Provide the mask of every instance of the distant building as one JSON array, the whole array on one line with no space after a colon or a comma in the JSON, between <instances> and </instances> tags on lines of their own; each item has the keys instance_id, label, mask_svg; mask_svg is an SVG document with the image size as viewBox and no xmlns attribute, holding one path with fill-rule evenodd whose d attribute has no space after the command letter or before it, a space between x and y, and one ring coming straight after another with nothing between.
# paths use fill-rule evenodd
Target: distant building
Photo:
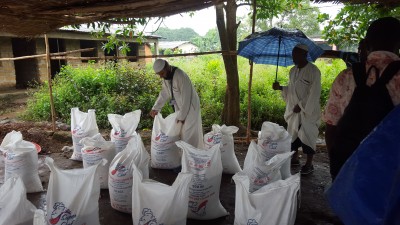
<instances>
[{"instance_id":1,"label":"distant building","mask_svg":"<svg viewBox=\"0 0 400 225\"><path fill-rule=\"evenodd\" d=\"M80 52L69 54L66 56L81 57L94 57L115 56L123 56L121 52L114 50L109 52L102 50L102 43L108 40L105 38L97 38L92 36L90 32L63 30L57 30L47 34L49 41L50 52L53 53L89 48L95 48L95 51L85 52ZM47 69L45 57L19 60L0 61L0 89L15 88L26 88L32 82L42 82L47 80ZM46 52L44 36L37 36L29 39L18 37L9 33L0 32L0 58L10 58L42 54ZM134 39L125 40L130 47L131 51L127 53L127 56L136 56L151 55L151 45L154 45L156 49L160 37L156 36L145 36L145 43L139 43ZM51 73L53 78L59 72L61 67L67 64L75 66L87 63L87 60L70 60L51 60ZM129 59L128 61L135 63L141 63L152 62L152 58L141 58L139 59Z\"/></svg>"},{"instance_id":2,"label":"distant building","mask_svg":"<svg viewBox=\"0 0 400 225\"><path fill-rule=\"evenodd\" d=\"M192 43L188 41L173 41L169 42L161 41L158 44L159 50L161 54L165 54L163 53L168 49L172 51L172 52L187 53L191 53L198 52L199 50L197 46Z\"/></svg>"},{"instance_id":3,"label":"distant building","mask_svg":"<svg viewBox=\"0 0 400 225\"><path fill-rule=\"evenodd\" d=\"M316 38L311 38L316 44L324 50L338 50L336 45L328 44L328 42L326 40L319 37L314 37Z\"/></svg>"}]
</instances>

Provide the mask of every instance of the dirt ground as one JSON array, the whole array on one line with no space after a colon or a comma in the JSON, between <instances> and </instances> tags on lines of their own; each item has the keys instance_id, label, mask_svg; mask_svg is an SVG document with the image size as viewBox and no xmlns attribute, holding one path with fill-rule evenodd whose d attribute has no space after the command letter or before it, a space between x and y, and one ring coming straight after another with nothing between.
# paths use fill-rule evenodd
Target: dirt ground
<instances>
[{"instance_id":1,"label":"dirt ground","mask_svg":"<svg viewBox=\"0 0 400 225\"><path fill-rule=\"evenodd\" d=\"M57 124L57 131L52 133L51 123L45 122L37 123L22 121L16 118L19 112L23 111L24 103L23 99L15 99L14 104L7 104L7 111L0 111L0 143L8 132L14 130L22 132L24 140L32 141L39 144L42 148L39 154L39 174L44 188L47 188L50 173L48 168L43 163L45 157L51 157L60 168L68 169L82 167L82 162L73 161L69 159L71 152L62 152L63 146L72 146L72 140L68 125L62 124ZM301 196L300 207L297 212L296 225L321 225L338 224L339 220L331 211L324 196L324 190L330 185L329 166L328 158L325 146L322 144L318 146L317 153L314 158L314 165L315 169L314 173L301 177ZM223 225L233 224L234 220L235 198L235 185L231 178L233 176L224 174L222 178L220 192L220 200L222 204L229 212L228 216L213 220L202 221L192 220L187 220L188 225L208 224ZM119 212L111 208L108 190L102 190L99 202L99 214L101 224L109 225L126 224L132 224L132 215ZM153 169L150 168L150 178L170 185L175 179L176 175L173 171ZM46 191L40 193L28 194L28 198L37 208L45 209L46 205L45 201ZM242 167L248 147L248 144L238 141L235 144L235 153ZM147 150L150 151L150 131L139 131L145 144ZM292 174L297 173L301 167L292 167ZM108 140L108 131L102 131L103 136ZM6 103L2 102L3 109ZM300 159L304 163L306 159Z\"/></svg>"}]
</instances>

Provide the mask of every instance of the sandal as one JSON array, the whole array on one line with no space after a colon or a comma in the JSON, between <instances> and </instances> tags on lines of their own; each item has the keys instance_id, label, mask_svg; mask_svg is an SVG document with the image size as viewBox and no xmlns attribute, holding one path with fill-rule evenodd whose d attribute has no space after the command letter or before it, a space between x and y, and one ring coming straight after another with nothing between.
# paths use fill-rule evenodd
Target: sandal
<instances>
[{"instance_id":1,"label":"sandal","mask_svg":"<svg viewBox=\"0 0 400 225\"><path fill-rule=\"evenodd\" d=\"M315 170L314 169L313 165L309 166L303 165L300 171L300 172L302 175L306 175L311 173Z\"/></svg>"}]
</instances>

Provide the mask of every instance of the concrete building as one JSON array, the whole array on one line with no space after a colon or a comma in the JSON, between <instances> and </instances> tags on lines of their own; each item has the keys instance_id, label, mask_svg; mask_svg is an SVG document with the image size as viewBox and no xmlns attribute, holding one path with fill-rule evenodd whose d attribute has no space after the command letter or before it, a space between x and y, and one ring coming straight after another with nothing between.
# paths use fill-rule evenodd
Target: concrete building
<instances>
[{"instance_id":1,"label":"concrete building","mask_svg":"<svg viewBox=\"0 0 400 225\"><path fill-rule=\"evenodd\" d=\"M167 49L173 50L172 51L172 52L187 53L192 53L197 52L199 51L197 46L188 41L169 41L171 42L160 41L159 44L159 50L162 55Z\"/></svg>"},{"instance_id":2,"label":"concrete building","mask_svg":"<svg viewBox=\"0 0 400 225\"><path fill-rule=\"evenodd\" d=\"M47 80L47 66L45 57L29 59L17 60L0 61L0 89L25 88L32 82L42 82ZM95 51L85 52L79 52L70 54L67 56L82 57L93 57L116 56L122 56L122 53L118 51L105 52L102 48L102 43L106 41L106 38L97 38L93 36L88 32L64 30L58 30L53 32L48 33L50 52L53 53L62 52L87 48L95 48ZM0 32L0 58L10 58L42 54L46 53L45 41L42 35L28 39L19 37L8 33ZM151 44L157 49L159 36L145 36L145 42L140 44L133 39L125 40L129 45L131 50L126 56L138 56L151 55ZM61 67L67 64L75 66L84 64L89 62L86 60L51 60L51 73L53 78ZM136 63L142 63L151 62L153 58L141 58L139 59L127 59L131 62Z\"/></svg>"}]
</instances>

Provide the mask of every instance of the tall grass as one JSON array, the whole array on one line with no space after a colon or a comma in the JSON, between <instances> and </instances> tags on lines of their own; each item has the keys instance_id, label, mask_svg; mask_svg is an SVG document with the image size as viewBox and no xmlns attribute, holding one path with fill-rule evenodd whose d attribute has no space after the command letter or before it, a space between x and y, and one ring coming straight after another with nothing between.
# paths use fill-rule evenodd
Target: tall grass
<instances>
[{"instance_id":1,"label":"tall grass","mask_svg":"<svg viewBox=\"0 0 400 225\"><path fill-rule=\"evenodd\" d=\"M161 87L161 81L153 72L149 63L144 69L130 64L121 63L117 64L109 63L100 66L91 65L75 68L68 66L64 67L56 77L53 84L53 93L58 120L68 123L70 122L70 109L77 106L83 111L90 109L96 109L97 123L102 128L110 128L107 118L107 113L123 114L138 109L143 110L139 129L152 128L152 120L148 115ZM226 88L226 76L222 57L214 55L169 59L170 64L178 66L188 74L200 97L203 123L204 127L209 127L213 124L221 124L221 114L223 107ZM276 66L255 64L254 67L251 90L251 128L258 131L264 121L270 121L285 125L283 118L285 104L280 95L279 91L272 90L272 84L275 80ZM47 84L45 83L32 96L28 102L25 118L35 120L50 120L50 104ZM317 60L316 64L321 71L322 79L321 108L325 105L331 84L338 73L345 68L345 64L339 60ZM243 124L247 124L248 89L249 75L249 61L239 56L238 58L240 101L240 120ZM278 81L284 86L288 80L288 74L290 67L278 67ZM166 115L172 112L171 107L164 107L162 113Z\"/></svg>"}]
</instances>

